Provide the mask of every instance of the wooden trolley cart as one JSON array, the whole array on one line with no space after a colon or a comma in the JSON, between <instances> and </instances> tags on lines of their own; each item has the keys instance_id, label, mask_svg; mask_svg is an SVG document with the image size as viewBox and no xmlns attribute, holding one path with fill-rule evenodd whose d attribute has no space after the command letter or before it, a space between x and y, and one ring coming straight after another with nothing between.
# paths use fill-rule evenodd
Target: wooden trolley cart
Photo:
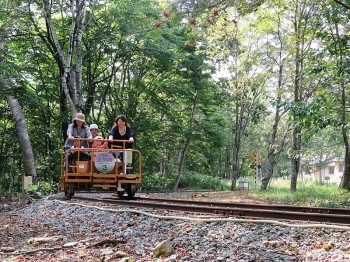
<instances>
[{"instance_id":1,"label":"wooden trolley cart","mask_svg":"<svg viewBox=\"0 0 350 262\"><path fill-rule=\"evenodd\" d=\"M113 191L117 191L118 195L123 196L126 192L128 197L132 197L136 194L137 184L141 184L142 178L142 156L139 150L131 149L126 149L126 144L129 141L121 140L103 140L105 141L122 143L124 145L120 147L111 146L113 148L100 149L102 148L80 148L68 149L65 153L63 147L61 155L61 190L65 192L65 196L69 199L74 196L76 191L88 191L96 189ZM75 153L76 161L72 162L68 161L68 156L69 152ZM86 151L89 155L89 160L80 161L82 153ZM88 140L86 139L78 138L81 140ZM118 158L119 154L123 157Z\"/></svg>"}]
</instances>

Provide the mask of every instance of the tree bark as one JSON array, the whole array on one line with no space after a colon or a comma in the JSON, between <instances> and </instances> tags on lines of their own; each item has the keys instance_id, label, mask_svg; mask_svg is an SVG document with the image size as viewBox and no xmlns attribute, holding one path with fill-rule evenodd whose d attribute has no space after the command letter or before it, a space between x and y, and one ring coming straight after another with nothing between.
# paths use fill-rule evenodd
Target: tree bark
<instances>
[{"instance_id":1,"label":"tree bark","mask_svg":"<svg viewBox=\"0 0 350 262\"><path fill-rule=\"evenodd\" d=\"M7 95L6 97L10 107L16 123L16 127L18 132L20 145L22 154L25 176L32 176L34 183L36 180L36 169L34 160L34 156L31 143L29 137L28 130L24 114L17 100L11 95Z\"/></svg>"},{"instance_id":2,"label":"tree bark","mask_svg":"<svg viewBox=\"0 0 350 262\"><path fill-rule=\"evenodd\" d=\"M300 34L301 16L298 1L295 8L294 18L293 25L294 23L295 45L295 54L294 61L295 65L294 72L294 103L296 104L301 101L301 96L300 92L301 88L300 86L301 68L301 38ZM296 125L295 120L297 117L294 112L293 119L293 128L292 145L291 168L290 174L291 178L290 191L294 192L296 191L298 172L299 174L300 161L301 139L301 129Z\"/></svg>"},{"instance_id":3,"label":"tree bark","mask_svg":"<svg viewBox=\"0 0 350 262\"><path fill-rule=\"evenodd\" d=\"M56 56L56 60L61 72L61 83L63 90L65 100L68 104L73 116L82 109L82 53L81 51L82 38L85 27L86 5L86 1L84 0L72 1L71 10L71 25L69 33L69 43L67 52L67 56L66 56L58 39L55 27L51 17L52 10L51 1L43 0L44 14L48 33L51 39L49 41L44 37L41 38L48 43L47 44L51 46L53 51L58 52L52 55ZM75 68L73 68L72 61L76 61Z\"/></svg>"},{"instance_id":4,"label":"tree bark","mask_svg":"<svg viewBox=\"0 0 350 262\"><path fill-rule=\"evenodd\" d=\"M236 126L233 145L232 166L231 187L232 191L236 190L236 186L237 180L239 177L239 160L240 148L242 133L244 132L245 128L242 124L243 118L243 109L242 105L240 105L236 104L236 118L235 122Z\"/></svg>"},{"instance_id":5,"label":"tree bark","mask_svg":"<svg viewBox=\"0 0 350 262\"><path fill-rule=\"evenodd\" d=\"M26 176L32 176L34 183L36 180L36 170L33 152L29 137L28 130L24 115L20 105L17 100L11 95L6 95L6 97L10 107L15 120L16 126L18 133L19 139L22 155L24 170ZM8 37L2 34L0 44L0 64L3 60L2 54L5 46L5 41ZM7 81L0 74L0 81L2 86L6 89L10 90L10 87ZM10 31L3 28L0 29L5 32ZM15 15L12 19L16 19Z\"/></svg>"},{"instance_id":6,"label":"tree bark","mask_svg":"<svg viewBox=\"0 0 350 262\"><path fill-rule=\"evenodd\" d=\"M344 166L344 170L342 178L340 185L340 187L350 191L350 149L348 137L346 133L347 132L343 132L343 138L345 146L345 156L344 161L345 165Z\"/></svg>"},{"instance_id":7,"label":"tree bark","mask_svg":"<svg viewBox=\"0 0 350 262\"><path fill-rule=\"evenodd\" d=\"M344 170L342 178L340 185L340 187L350 191L350 147L349 140L347 124L348 122L346 111L347 113L347 87L344 83L343 81L340 83L341 87L341 122L343 123L341 126L343 140L345 149L344 166ZM340 56L340 60L337 66L338 66L338 75L340 80L344 77L343 72L345 71L344 67L345 67L343 60L344 59L343 55L342 48L339 48ZM339 31L337 23L335 27L336 29L336 35L338 39L336 40L340 41L339 36Z\"/></svg>"},{"instance_id":8,"label":"tree bark","mask_svg":"<svg viewBox=\"0 0 350 262\"><path fill-rule=\"evenodd\" d=\"M279 25L277 33L279 42L279 49L277 58L272 58L273 62L278 65L279 69L278 74L278 84L276 92L276 101L274 121L271 134L268 151L267 158L268 159L266 168L266 172L262 179L261 190L266 190L271 178L273 177L274 169L278 161L279 157L281 153L285 148L286 144L286 138L288 127L281 138L279 145L277 141L278 135L277 136L281 117L285 112L281 112L281 100L283 92L283 78L284 74L283 66L285 59L283 59L283 50L284 44L283 37L281 34L280 27ZM279 14L277 21L281 21Z\"/></svg>"},{"instance_id":9,"label":"tree bark","mask_svg":"<svg viewBox=\"0 0 350 262\"><path fill-rule=\"evenodd\" d=\"M191 140L191 136L193 129L194 118L200 91L198 90L197 89L195 96L192 109L190 123L189 130L189 134L186 139L185 145L181 153L180 163L177 176L174 187L174 191L177 191L178 189L179 182L182 175L185 163L186 156L188 151L190 142Z\"/></svg>"}]
</instances>

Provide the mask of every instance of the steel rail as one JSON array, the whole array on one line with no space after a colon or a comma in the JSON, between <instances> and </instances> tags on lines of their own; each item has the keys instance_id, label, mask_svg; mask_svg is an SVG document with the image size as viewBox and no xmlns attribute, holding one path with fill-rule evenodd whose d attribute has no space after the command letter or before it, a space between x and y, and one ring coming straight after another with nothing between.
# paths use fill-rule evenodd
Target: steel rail
<instances>
[{"instance_id":1,"label":"steel rail","mask_svg":"<svg viewBox=\"0 0 350 262\"><path fill-rule=\"evenodd\" d=\"M181 211L196 213L204 213L209 214L224 215L232 217L247 218L258 218L296 221L304 221L308 222L312 221L316 222L336 224L350 225L350 215L327 214L315 213L293 212L288 211L264 210L263 209L259 210L252 208L251 209L245 208L232 208L223 206L217 207L196 205L192 201L192 205L174 204L169 204L149 202L145 202L111 199L89 198L74 196L73 199L104 203L117 205L120 206L125 206L143 208L149 208L166 210Z\"/></svg>"},{"instance_id":2,"label":"steel rail","mask_svg":"<svg viewBox=\"0 0 350 262\"><path fill-rule=\"evenodd\" d=\"M190 205L196 204L194 205L214 206L232 208L236 208L266 210L275 210L293 212L313 213L328 214L350 215L350 209L335 208L317 207L296 206L282 205L270 205L256 204L252 204L233 202L217 202L190 200L174 199L152 198L139 197L135 197L131 200L145 201L149 201L169 203L176 203ZM115 198L105 198L108 199L117 199ZM125 197L120 199L126 199Z\"/></svg>"}]
</instances>

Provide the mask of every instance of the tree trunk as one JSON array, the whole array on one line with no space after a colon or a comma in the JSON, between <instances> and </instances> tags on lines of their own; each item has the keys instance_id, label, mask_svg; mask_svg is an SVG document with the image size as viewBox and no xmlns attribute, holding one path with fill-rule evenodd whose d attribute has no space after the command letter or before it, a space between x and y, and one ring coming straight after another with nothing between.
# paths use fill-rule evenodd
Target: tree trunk
<instances>
[{"instance_id":1,"label":"tree trunk","mask_svg":"<svg viewBox=\"0 0 350 262\"><path fill-rule=\"evenodd\" d=\"M274 166L276 165L277 159L279 154L276 151L276 146L275 148L276 143L277 133L280 117L280 104L281 96L282 76L283 68L282 64L280 64L279 69L279 81L277 91L277 101L275 109L275 116L269 145L268 156L268 161L266 169L266 172L262 180L261 189L262 190L266 190L270 180L273 174ZM279 151L280 153L281 151L281 147Z\"/></svg>"},{"instance_id":2,"label":"tree trunk","mask_svg":"<svg viewBox=\"0 0 350 262\"><path fill-rule=\"evenodd\" d=\"M61 83L63 90L65 101L67 101L73 116L81 109L82 105L82 54L81 49L82 41L82 37L85 27L86 5L86 1L84 0L72 1L71 10L71 22L69 34L69 43L66 57L64 52L57 36L55 26L51 18L52 12L52 2L47 0L43 0L44 13L48 34L52 38L48 40L46 36L41 38L49 44L55 53L53 55L56 59L59 68L61 73ZM76 62L75 68L73 70L72 61Z\"/></svg>"},{"instance_id":3,"label":"tree trunk","mask_svg":"<svg viewBox=\"0 0 350 262\"><path fill-rule=\"evenodd\" d=\"M347 124L345 123L348 123L346 115L347 109L346 99L347 95L347 88L343 82L341 84L342 89L341 106L341 120L343 124L341 126L342 130L342 134L345 150L344 166L344 170L340 186L341 187L349 191L350 191L350 148L349 141ZM343 56L341 59L341 67L339 70L339 74L342 74L343 68L343 62L342 64Z\"/></svg>"},{"instance_id":4,"label":"tree trunk","mask_svg":"<svg viewBox=\"0 0 350 262\"><path fill-rule=\"evenodd\" d=\"M297 12L299 12L299 7L298 2L295 8L294 20L293 23L294 24L295 42L295 54L294 61L295 65L294 72L294 103L300 102L301 98L300 90L301 90L300 86L301 68L300 70L301 64L301 38L300 34L301 14ZM293 123L292 151L291 162L291 168L290 175L291 177L290 192L296 192L297 178L299 172L300 160L301 138L301 132L300 128L296 126L295 121ZM293 115L293 120L295 120L297 116Z\"/></svg>"},{"instance_id":5,"label":"tree trunk","mask_svg":"<svg viewBox=\"0 0 350 262\"><path fill-rule=\"evenodd\" d=\"M342 178L340 185L340 187L350 191L350 149L348 140L347 138L345 142L345 138L344 138L345 148L345 157L344 161L345 165L344 166L344 170ZM344 137L344 135L342 136Z\"/></svg>"},{"instance_id":6,"label":"tree trunk","mask_svg":"<svg viewBox=\"0 0 350 262\"><path fill-rule=\"evenodd\" d=\"M186 141L185 145L181 153L180 162L179 166L178 173L175 183L174 187L174 191L176 191L178 190L178 186L180 181L180 179L182 175L184 167L186 155L188 151L190 140L191 139L187 138Z\"/></svg>"},{"instance_id":7,"label":"tree trunk","mask_svg":"<svg viewBox=\"0 0 350 262\"><path fill-rule=\"evenodd\" d=\"M244 117L244 113L243 115L244 110L242 102L244 100L240 99L242 100L238 103L236 103L236 118L235 122L236 126L234 137L233 147L232 164L231 188L232 191L236 190L236 186L237 180L239 177L239 158L241 141L243 132L244 132L245 128L246 125L243 125Z\"/></svg>"},{"instance_id":8,"label":"tree trunk","mask_svg":"<svg viewBox=\"0 0 350 262\"><path fill-rule=\"evenodd\" d=\"M274 167L276 164L275 157L273 156L273 152L269 152L268 155L268 161L266 169L266 172L263 178L262 179L261 190L266 190L272 176L273 175Z\"/></svg>"},{"instance_id":9,"label":"tree trunk","mask_svg":"<svg viewBox=\"0 0 350 262\"><path fill-rule=\"evenodd\" d=\"M290 173L291 179L290 189L291 193L296 191L298 172L299 173L300 163L300 159L301 139L301 134L300 128L294 126L293 133L292 150L293 154L291 158L291 175Z\"/></svg>"},{"instance_id":10,"label":"tree trunk","mask_svg":"<svg viewBox=\"0 0 350 262\"><path fill-rule=\"evenodd\" d=\"M193 104L191 116L189 130L189 134L186 139L185 145L181 153L180 163L177 176L174 187L174 191L177 191L181 176L182 176L183 171L185 163L186 156L188 151L192 133L193 128L194 118L200 91L198 90L197 89Z\"/></svg>"},{"instance_id":11,"label":"tree trunk","mask_svg":"<svg viewBox=\"0 0 350 262\"><path fill-rule=\"evenodd\" d=\"M280 114L279 113L279 109L276 109L275 122L273 126L271 137L269 145L268 156L268 161L266 169L266 172L262 180L261 189L262 190L266 190L271 178L273 175L274 169L278 159L281 153L285 148L287 131L286 131L281 139L281 142L279 146L279 149L276 149L276 144L275 146L277 135L277 127L279 123Z\"/></svg>"},{"instance_id":12,"label":"tree trunk","mask_svg":"<svg viewBox=\"0 0 350 262\"><path fill-rule=\"evenodd\" d=\"M347 113L348 109L347 102L347 97L348 93L347 88L348 86L342 81L340 82L341 90L341 114L340 116L341 120L341 127L343 140L345 149L344 166L344 170L340 185L340 187L349 191L350 191L350 147L349 142L348 129L347 125L348 125ZM344 72L347 71L345 62L344 61L343 48L339 47L339 52L340 58L337 64L337 79L344 79ZM335 22L336 38L337 42L339 43L343 40L340 38L338 24Z\"/></svg>"},{"instance_id":13,"label":"tree trunk","mask_svg":"<svg viewBox=\"0 0 350 262\"><path fill-rule=\"evenodd\" d=\"M22 155L24 170L26 176L32 176L34 183L36 180L36 169L34 160L34 156L31 143L30 142L27 126L23 112L18 102L14 97L10 95L6 95L7 100L11 109L11 111L14 117L19 137L19 139ZM0 76L1 85L7 89L10 89L6 81ZM2 51L4 48L5 43L2 41L0 44L0 64L3 59L1 55Z\"/></svg>"},{"instance_id":14,"label":"tree trunk","mask_svg":"<svg viewBox=\"0 0 350 262\"><path fill-rule=\"evenodd\" d=\"M281 153L285 148L286 140L286 136L287 132L284 132L283 136L278 147L276 141L277 139L278 129L280 122L281 117L284 113L283 111L281 114L281 100L283 92L283 64L285 59L282 58L283 56L282 50L284 45L283 38L280 33L280 26L278 32L278 36L280 47L277 59L271 59L279 66L278 79L278 84L276 92L276 98L275 115L269 144L268 153L268 160L265 174L262 180L261 190L266 190L271 178L273 175L275 166ZM277 20L280 21L280 18Z\"/></svg>"},{"instance_id":15,"label":"tree trunk","mask_svg":"<svg viewBox=\"0 0 350 262\"><path fill-rule=\"evenodd\" d=\"M236 190L236 186L237 180L239 176L238 172L239 168L238 164L239 162L240 141L240 135L236 134L235 137L235 141L233 147L232 166L232 170L231 185L231 189L232 191Z\"/></svg>"},{"instance_id":16,"label":"tree trunk","mask_svg":"<svg viewBox=\"0 0 350 262\"><path fill-rule=\"evenodd\" d=\"M10 107L16 123L16 127L18 132L20 145L22 154L24 169L26 176L32 176L34 183L36 180L36 171L33 152L31 143L29 137L27 126L24 115L20 106L17 100L13 96L7 95L6 97Z\"/></svg>"}]
</instances>

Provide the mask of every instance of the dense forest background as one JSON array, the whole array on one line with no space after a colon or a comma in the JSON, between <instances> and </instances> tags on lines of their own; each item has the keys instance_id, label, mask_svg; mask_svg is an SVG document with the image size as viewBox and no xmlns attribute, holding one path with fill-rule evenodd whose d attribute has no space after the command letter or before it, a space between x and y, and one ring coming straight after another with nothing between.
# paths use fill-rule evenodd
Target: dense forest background
<instances>
[{"instance_id":1,"label":"dense forest background","mask_svg":"<svg viewBox=\"0 0 350 262\"><path fill-rule=\"evenodd\" d=\"M86 0L56 1L43 0L39 1L3 0L0 4L0 192L20 191L22 175L31 175L39 182L58 183L60 174L60 153L66 137L66 129L76 111L85 113L88 124L97 123L106 138L116 115L121 113L126 115L135 133L135 147L143 153L143 175L160 173L164 175L176 174L175 190L184 173L197 173L231 180L231 189L235 191L238 178L256 175L251 166L251 155L261 155L262 190L272 177L290 177L291 191L295 191L300 170L323 155L344 160L345 169L341 187L350 190L349 111L350 7L346 2L326 0L234 1L224 0L210 1L120 0L90 1Z\"/></svg>"}]
</instances>

